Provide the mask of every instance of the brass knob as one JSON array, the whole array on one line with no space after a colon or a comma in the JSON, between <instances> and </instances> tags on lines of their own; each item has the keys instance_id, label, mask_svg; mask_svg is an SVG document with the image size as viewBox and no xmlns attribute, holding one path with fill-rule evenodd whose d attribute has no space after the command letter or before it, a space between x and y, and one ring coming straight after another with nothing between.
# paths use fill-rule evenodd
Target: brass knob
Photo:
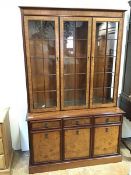
<instances>
[{"instance_id":1,"label":"brass knob","mask_svg":"<svg viewBox=\"0 0 131 175\"><path fill-rule=\"evenodd\" d=\"M45 129L46 128L48 128L48 123L46 121L44 124Z\"/></svg>"}]
</instances>

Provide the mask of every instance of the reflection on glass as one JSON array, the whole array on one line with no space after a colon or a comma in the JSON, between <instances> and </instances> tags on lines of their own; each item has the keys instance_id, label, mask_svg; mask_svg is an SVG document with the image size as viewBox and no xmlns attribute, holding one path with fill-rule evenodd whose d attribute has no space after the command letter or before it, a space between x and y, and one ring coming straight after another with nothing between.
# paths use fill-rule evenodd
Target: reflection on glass
<instances>
[{"instance_id":1,"label":"reflection on glass","mask_svg":"<svg viewBox=\"0 0 131 175\"><path fill-rule=\"evenodd\" d=\"M87 63L87 51L88 31L88 22L78 21L65 21L64 24L64 106L78 106L85 105L86 103L86 81Z\"/></svg>"},{"instance_id":2,"label":"reflection on glass","mask_svg":"<svg viewBox=\"0 0 131 175\"><path fill-rule=\"evenodd\" d=\"M94 67L94 71L93 90L93 103L105 103L112 102L113 98L114 88L114 82L115 66L116 60L117 54L116 56L117 50L117 45L118 35L119 23L117 22L97 22L96 25L96 39L95 50Z\"/></svg>"},{"instance_id":3,"label":"reflection on glass","mask_svg":"<svg viewBox=\"0 0 131 175\"><path fill-rule=\"evenodd\" d=\"M56 63L55 42L55 32L54 25L55 25L54 21L33 20L29 20L28 24L29 32L30 55L31 57L32 77L33 94L34 108L38 108L55 107L56 105Z\"/></svg>"}]
</instances>

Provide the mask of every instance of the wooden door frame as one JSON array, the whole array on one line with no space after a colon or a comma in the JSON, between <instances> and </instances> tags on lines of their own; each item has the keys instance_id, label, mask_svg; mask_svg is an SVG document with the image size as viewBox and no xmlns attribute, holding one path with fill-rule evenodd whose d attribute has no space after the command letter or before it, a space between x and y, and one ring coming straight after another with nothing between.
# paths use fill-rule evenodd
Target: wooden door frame
<instances>
[{"instance_id":1,"label":"wooden door frame","mask_svg":"<svg viewBox=\"0 0 131 175\"><path fill-rule=\"evenodd\" d=\"M89 106L89 88L90 72L90 60L91 44L91 32L92 22L92 18L90 17L60 17L60 55L61 59L60 63L61 67L61 108L62 110L75 109L79 109L88 108ZM82 106L72 106L64 107L64 79L63 75L64 71L64 46L63 48L64 39L63 35L64 31L64 21L85 21L83 22L87 21L88 23L88 29L87 29L88 34L87 43L88 41L87 46L87 65L86 69L87 67L86 76L86 104Z\"/></svg>"},{"instance_id":2,"label":"wooden door frame","mask_svg":"<svg viewBox=\"0 0 131 175\"><path fill-rule=\"evenodd\" d=\"M92 44L91 61L91 70L90 87L90 108L103 107L112 107L117 105L117 98L118 88L119 80L120 64L121 56L122 40L123 24L123 18L99 18L95 17L97 18L93 18L93 23L92 28L93 26L92 32L93 30L92 35ZM95 46L96 26L96 22L119 22L118 36L117 47L116 57L115 70L114 85L113 102L100 104L93 104L92 100L93 98L93 87L94 71L94 60Z\"/></svg>"},{"instance_id":3,"label":"wooden door frame","mask_svg":"<svg viewBox=\"0 0 131 175\"><path fill-rule=\"evenodd\" d=\"M27 68L27 72L28 86L27 84L29 91L28 89L29 99L29 106L30 112L38 112L49 111L53 111L60 110L60 102L59 83L59 48L59 30L58 21L58 17L46 16L24 16L24 28L25 32L24 33L25 42L26 52L26 59L28 70ZM55 43L56 59L56 77L57 83L56 87L57 101L57 106L53 108L46 108L38 109L34 109L33 104L33 96L32 79L31 61L30 52L29 43L29 39L28 22L30 20L41 20L54 21L55 23Z\"/></svg>"}]
</instances>

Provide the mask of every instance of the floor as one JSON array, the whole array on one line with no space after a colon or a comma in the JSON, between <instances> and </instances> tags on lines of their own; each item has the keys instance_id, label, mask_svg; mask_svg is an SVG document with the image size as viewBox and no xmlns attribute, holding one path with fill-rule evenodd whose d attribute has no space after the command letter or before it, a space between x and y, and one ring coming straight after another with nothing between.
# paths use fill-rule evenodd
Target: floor
<instances>
[{"instance_id":1,"label":"floor","mask_svg":"<svg viewBox=\"0 0 131 175\"><path fill-rule=\"evenodd\" d=\"M123 145L121 145L121 151L123 158L122 162L116 163L107 164L103 165L90 166L78 168L62 170L55 171L51 172L41 173L34 174L37 175L131 175L131 155L127 148ZM12 167L11 174L14 175L28 175L28 164L29 156L28 152L24 152L16 151L15 154Z\"/></svg>"}]
</instances>

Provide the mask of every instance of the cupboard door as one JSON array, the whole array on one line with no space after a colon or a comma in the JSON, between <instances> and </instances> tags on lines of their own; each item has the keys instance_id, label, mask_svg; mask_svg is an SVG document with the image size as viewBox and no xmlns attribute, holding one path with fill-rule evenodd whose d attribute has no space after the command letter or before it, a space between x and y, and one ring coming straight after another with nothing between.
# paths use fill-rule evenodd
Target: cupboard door
<instances>
[{"instance_id":1,"label":"cupboard door","mask_svg":"<svg viewBox=\"0 0 131 175\"><path fill-rule=\"evenodd\" d=\"M117 94L118 83L119 77L119 71L120 61L121 49L122 29L122 19L114 18L94 18L93 21L92 49L91 68L91 82L90 103L90 107L95 107L116 106Z\"/></svg>"},{"instance_id":2,"label":"cupboard door","mask_svg":"<svg viewBox=\"0 0 131 175\"><path fill-rule=\"evenodd\" d=\"M25 32L26 48L27 62L28 70L29 92L29 96L30 102L29 100L30 108L31 112L36 111L43 111L58 110L59 108L59 56L58 27L58 18L56 17L45 17L28 16L24 18Z\"/></svg>"},{"instance_id":3,"label":"cupboard door","mask_svg":"<svg viewBox=\"0 0 131 175\"><path fill-rule=\"evenodd\" d=\"M45 162L60 161L60 131L54 131L50 132L46 131L48 132L44 132L34 133L32 134L32 138L33 146L32 144L33 149L34 163Z\"/></svg>"},{"instance_id":4,"label":"cupboard door","mask_svg":"<svg viewBox=\"0 0 131 175\"><path fill-rule=\"evenodd\" d=\"M111 154L115 154L118 153L118 146L119 130L119 126L111 126L107 127L99 127L95 128L94 145L94 156L105 155Z\"/></svg>"},{"instance_id":5,"label":"cupboard door","mask_svg":"<svg viewBox=\"0 0 131 175\"><path fill-rule=\"evenodd\" d=\"M61 103L62 109L76 109L88 107L89 89L89 77L90 57L90 53L91 31L91 20L90 18L72 17L61 17L60 20L60 27L61 49Z\"/></svg>"},{"instance_id":6,"label":"cupboard door","mask_svg":"<svg viewBox=\"0 0 131 175\"><path fill-rule=\"evenodd\" d=\"M65 130L64 142L65 146L64 144L65 152L65 159L71 159L76 158L89 157L90 145L90 130L89 128L85 128L83 129L79 129Z\"/></svg>"}]
</instances>

